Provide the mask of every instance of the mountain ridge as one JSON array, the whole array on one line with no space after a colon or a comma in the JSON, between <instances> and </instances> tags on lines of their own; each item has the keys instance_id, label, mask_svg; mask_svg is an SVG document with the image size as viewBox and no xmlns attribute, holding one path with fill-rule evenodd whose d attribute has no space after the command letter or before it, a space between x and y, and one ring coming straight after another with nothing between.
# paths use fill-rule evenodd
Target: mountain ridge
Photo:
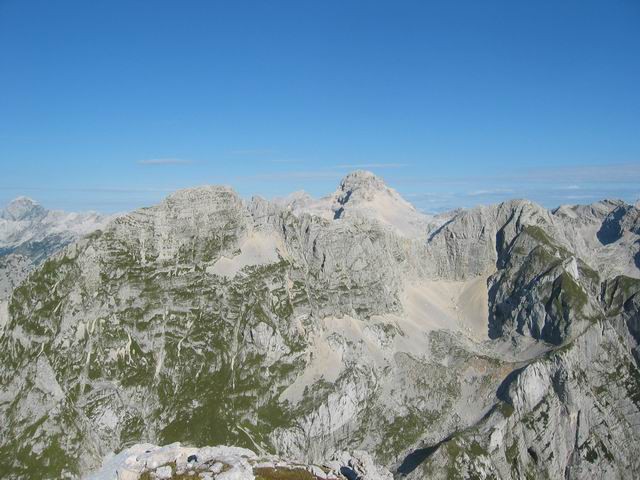
<instances>
[{"instance_id":1,"label":"mountain ridge","mask_svg":"<svg viewBox=\"0 0 640 480\"><path fill-rule=\"evenodd\" d=\"M237 444L315 464L342 450L364 450L399 477L422 478L475 475L481 478L518 476L596 478L599 470L629 478L640 468L629 447L640 435L635 419L640 415L638 400L638 268L632 260L638 248L633 205L594 206L591 218L579 208L558 213L524 200L456 212L446 223L430 224L412 236L381 220L376 211L328 218L258 198L244 201L229 187L202 187L176 192L160 204L123 215L50 257L13 291L0 340L0 412L8 420L0 429L0 460L6 477L84 475L98 467L103 456L133 443ZM597 237L605 222L611 222L613 234Z\"/></svg>"}]
</instances>

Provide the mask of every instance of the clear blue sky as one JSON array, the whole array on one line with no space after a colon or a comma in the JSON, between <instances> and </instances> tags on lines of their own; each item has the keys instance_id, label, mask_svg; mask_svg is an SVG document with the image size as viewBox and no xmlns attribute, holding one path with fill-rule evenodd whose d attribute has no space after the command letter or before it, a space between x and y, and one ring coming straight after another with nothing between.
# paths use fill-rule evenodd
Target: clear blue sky
<instances>
[{"instance_id":1,"label":"clear blue sky","mask_svg":"<svg viewBox=\"0 0 640 480\"><path fill-rule=\"evenodd\" d=\"M586 203L605 196L636 200L640 194L640 4L637 0L439 1L283 1L134 1L0 0L0 205L23 193L52 208L120 211L156 202L173 189L208 183L231 184L244 196L259 194L270 197L302 188L317 196L332 191L345 173L362 165L380 175L420 208L429 211L498 201L509 197L528 197L551 207L563 203Z\"/></svg>"}]
</instances>

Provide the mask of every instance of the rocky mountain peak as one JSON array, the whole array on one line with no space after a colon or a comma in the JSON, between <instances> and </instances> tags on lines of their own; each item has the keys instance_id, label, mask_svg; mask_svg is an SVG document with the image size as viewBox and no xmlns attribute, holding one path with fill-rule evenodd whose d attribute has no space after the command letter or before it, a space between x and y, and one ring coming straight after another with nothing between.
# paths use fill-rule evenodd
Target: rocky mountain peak
<instances>
[{"instance_id":1,"label":"rocky mountain peak","mask_svg":"<svg viewBox=\"0 0 640 480\"><path fill-rule=\"evenodd\" d=\"M180 203L205 202L218 199L222 197L232 196L239 199L239 197L233 188L223 185L204 185L201 186L179 190L169 195L166 199L167 202Z\"/></svg>"},{"instance_id":2,"label":"rocky mountain peak","mask_svg":"<svg viewBox=\"0 0 640 480\"><path fill-rule=\"evenodd\" d=\"M32 199L25 196L20 196L11 201L0 214L0 217L6 220L15 221L31 220L45 216L47 212L40 204Z\"/></svg>"},{"instance_id":3,"label":"rocky mountain peak","mask_svg":"<svg viewBox=\"0 0 640 480\"><path fill-rule=\"evenodd\" d=\"M358 170L349 174L342 180L338 189L334 194L332 208L334 219L354 218L358 216L373 219L405 237L424 237L430 217L418 211L395 190L387 186L381 178L368 171Z\"/></svg>"},{"instance_id":4,"label":"rocky mountain peak","mask_svg":"<svg viewBox=\"0 0 640 480\"><path fill-rule=\"evenodd\" d=\"M432 217L418 211L395 190L387 186L383 180L371 172L363 170L357 170L346 175L341 181L337 189L331 194L316 201L306 193L299 193L279 200L275 203L286 206L296 214L305 213L330 220L351 219L358 217L371 220L405 237L426 237L427 226Z\"/></svg>"},{"instance_id":5,"label":"rocky mountain peak","mask_svg":"<svg viewBox=\"0 0 640 480\"><path fill-rule=\"evenodd\" d=\"M181 190L169 195L163 202L158 210L164 212L163 215L168 214L167 218L168 224L181 229L186 227L182 224L187 218L197 222L193 226L200 229L213 225L223 225L246 219L248 212L243 201L234 189L228 186L218 185L207 185L204 186Z\"/></svg>"},{"instance_id":6,"label":"rocky mountain peak","mask_svg":"<svg viewBox=\"0 0 640 480\"><path fill-rule=\"evenodd\" d=\"M366 200L371 200L375 194L388 189L383 180L371 172L363 170L357 170L346 175L340 182L338 200L339 204L344 204L355 195L356 196Z\"/></svg>"},{"instance_id":7,"label":"rocky mountain peak","mask_svg":"<svg viewBox=\"0 0 640 480\"><path fill-rule=\"evenodd\" d=\"M236 215L243 216L245 208L243 201L234 189L228 186L220 185L206 185L197 187L179 190L166 197L162 203L157 206L151 208L157 213L161 211L169 214L170 219L197 217L209 217L232 216Z\"/></svg>"}]
</instances>

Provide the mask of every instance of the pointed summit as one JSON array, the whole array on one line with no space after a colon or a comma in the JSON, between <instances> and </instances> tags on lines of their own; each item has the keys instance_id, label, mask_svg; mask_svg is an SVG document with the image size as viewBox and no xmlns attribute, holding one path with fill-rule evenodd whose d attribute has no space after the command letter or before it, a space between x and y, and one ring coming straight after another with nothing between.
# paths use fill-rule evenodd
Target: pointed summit
<instances>
[{"instance_id":1,"label":"pointed summit","mask_svg":"<svg viewBox=\"0 0 640 480\"><path fill-rule=\"evenodd\" d=\"M346 175L341 181L337 190L334 194L334 206L333 208L336 213L334 218L341 218L345 207L348 202L350 209L364 203L374 202L381 195L387 197L393 197L394 200L404 204L409 207L413 208L410 204L403 199L396 191L386 186L385 182L379 177L369 171L361 170L357 170Z\"/></svg>"},{"instance_id":2,"label":"pointed summit","mask_svg":"<svg viewBox=\"0 0 640 480\"><path fill-rule=\"evenodd\" d=\"M20 196L11 201L0 214L0 218L11 221L33 220L45 216L48 211L39 204L39 203L32 199L24 196Z\"/></svg>"},{"instance_id":3,"label":"pointed summit","mask_svg":"<svg viewBox=\"0 0 640 480\"><path fill-rule=\"evenodd\" d=\"M346 175L340 182L339 189L342 193L340 196L343 201L339 198L339 203L345 203L356 191L359 196L369 199L377 192L383 191L388 188L382 179L369 171L361 170L357 170Z\"/></svg>"},{"instance_id":4,"label":"pointed summit","mask_svg":"<svg viewBox=\"0 0 640 480\"><path fill-rule=\"evenodd\" d=\"M397 192L386 185L383 179L368 171L362 170L357 170L346 175L341 181L336 191L332 194L315 201L310 198L306 198L300 202L288 202L289 207L296 213L305 213L335 220L350 220L360 217L376 222L390 229L401 236L412 238L420 238L426 236L427 227L431 217L418 211Z\"/></svg>"},{"instance_id":5,"label":"pointed summit","mask_svg":"<svg viewBox=\"0 0 640 480\"><path fill-rule=\"evenodd\" d=\"M359 170L351 173L344 177L334 195L333 209L334 213L334 219L339 219L359 217L365 217L376 221L390 228L400 235L408 237L418 237L423 236L426 229L427 217L418 211L397 192L386 185L382 179L369 171Z\"/></svg>"}]
</instances>

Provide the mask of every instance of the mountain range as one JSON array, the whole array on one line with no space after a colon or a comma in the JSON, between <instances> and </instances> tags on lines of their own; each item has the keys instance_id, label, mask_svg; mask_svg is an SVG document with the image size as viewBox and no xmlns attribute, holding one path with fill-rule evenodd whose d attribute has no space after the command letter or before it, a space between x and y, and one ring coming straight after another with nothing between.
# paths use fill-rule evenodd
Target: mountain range
<instances>
[{"instance_id":1,"label":"mountain range","mask_svg":"<svg viewBox=\"0 0 640 480\"><path fill-rule=\"evenodd\" d=\"M205 186L175 192L157 205L109 218L98 215L49 212L25 197L14 201L0 214L0 411L0 478L82 478L103 468L96 478L181 478L186 456L196 455L193 470L202 478L279 478L277 470L303 464L308 478L636 478L640 469L635 447L640 439L640 211L636 206L613 200L549 210L524 199L432 216L421 213L371 172L357 171L346 176L333 194L318 200L300 192L284 198L243 200L228 186ZM196 450L215 445L232 445L237 450ZM162 447L179 442L190 447Z\"/></svg>"},{"instance_id":2,"label":"mountain range","mask_svg":"<svg viewBox=\"0 0 640 480\"><path fill-rule=\"evenodd\" d=\"M95 212L81 213L72 213L48 210L30 198L18 197L8 204L0 213L0 301L6 299L13 288L48 257L84 235L104 226L112 218Z\"/></svg>"}]
</instances>

